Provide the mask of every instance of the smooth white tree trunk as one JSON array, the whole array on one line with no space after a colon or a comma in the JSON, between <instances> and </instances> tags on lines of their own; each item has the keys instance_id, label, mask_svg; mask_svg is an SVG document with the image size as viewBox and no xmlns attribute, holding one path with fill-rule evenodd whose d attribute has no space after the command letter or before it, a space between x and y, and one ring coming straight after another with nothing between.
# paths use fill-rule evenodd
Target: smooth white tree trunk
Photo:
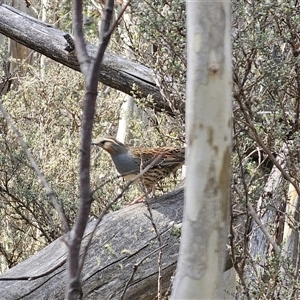
<instances>
[{"instance_id":1,"label":"smooth white tree trunk","mask_svg":"<svg viewBox=\"0 0 300 300\"><path fill-rule=\"evenodd\" d=\"M138 109L136 105L132 96L119 92L120 98L124 98L124 102L121 107L120 116L117 135L118 140L124 143L127 141L132 139L132 135L130 123L134 115L134 110L139 115ZM128 46L131 45L131 41L128 35L129 34L125 29L119 26L120 35L122 35L125 42L124 46L125 52L125 58L131 59L133 56L132 49ZM131 15L130 9L127 9L124 14L123 21L126 25L126 27L133 31L135 30L135 26L132 24ZM123 6L128 2L127 0L123 2Z\"/></svg>"},{"instance_id":2,"label":"smooth white tree trunk","mask_svg":"<svg viewBox=\"0 0 300 300\"><path fill-rule=\"evenodd\" d=\"M43 22L46 22L47 20L47 4L48 0L42 0L42 4L41 2L42 7L41 12L42 10L42 18L41 18ZM41 55L40 62L41 74L41 78L44 79L45 75L46 59L47 58L43 55Z\"/></svg>"},{"instance_id":3,"label":"smooth white tree trunk","mask_svg":"<svg viewBox=\"0 0 300 300\"><path fill-rule=\"evenodd\" d=\"M226 240L229 199L229 176L231 144L231 50L230 27L230 1L187 1L187 40L188 61L187 84L186 131L187 145L187 176L185 200L185 209L179 260L172 293L172 299L222 299L222 278Z\"/></svg>"},{"instance_id":4,"label":"smooth white tree trunk","mask_svg":"<svg viewBox=\"0 0 300 300\"><path fill-rule=\"evenodd\" d=\"M295 188L292 184L289 184L288 196L289 200L286 207L286 220L284 226L284 234L283 236L284 248L285 253L291 257L292 261L293 267L296 267L298 263L299 257L298 252L299 254L299 231L294 229L299 222L299 196Z\"/></svg>"},{"instance_id":5,"label":"smooth white tree trunk","mask_svg":"<svg viewBox=\"0 0 300 300\"><path fill-rule=\"evenodd\" d=\"M33 57L34 51L22 45L14 40L10 39L9 38L7 55L11 58L7 64L6 69L8 72L8 76L14 75L17 70L19 71L22 70L22 63L31 64L33 63ZM0 2L13 7L25 13L30 16L36 17L36 13L32 7L27 7L25 1L7 0ZM9 82L7 82L3 88L2 93L6 93L9 88ZM0 35L0 45L3 45L4 41L4 36ZM34 0L32 4L32 6L36 5L36 1ZM16 86L16 81L14 81L14 82Z\"/></svg>"},{"instance_id":6,"label":"smooth white tree trunk","mask_svg":"<svg viewBox=\"0 0 300 300\"><path fill-rule=\"evenodd\" d=\"M30 49L20 44L13 40L10 40L9 45L9 55L14 59L18 60L20 62L19 63L11 62L10 61L10 66L9 70L10 72L14 72L16 68L20 67L20 63L21 61L25 61L27 64L31 64L33 61L33 50ZM27 8L25 1L7 0L3 2L31 16L36 17L35 11L34 10L31 6ZM34 3L36 2L35 0Z\"/></svg>"}]
</instances>

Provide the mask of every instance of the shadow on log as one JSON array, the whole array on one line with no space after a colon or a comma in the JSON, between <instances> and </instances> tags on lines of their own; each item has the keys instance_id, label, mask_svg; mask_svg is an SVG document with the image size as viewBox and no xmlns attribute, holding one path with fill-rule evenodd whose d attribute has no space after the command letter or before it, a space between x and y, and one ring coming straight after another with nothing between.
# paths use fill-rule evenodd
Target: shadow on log
<instances>
[{"instance_id":1,"label":"shadow on log","mask_svg":"<svg viewBox=\"0 0 300 300\"><path fill-rule=\"evenodd\" d=\"M82 274L83 299L121 299L126 284L132 275L134 266L139 265L122 299L153 299L157 292L158 270L158 254L160 247L151 222L148 217L149 213L146 205L142 203L126 207L120 210L106 215L96 230L93 240L88 251ZM0 277L0 290L1 298L6 300L25 299L64 299L65 292L67 248L63 236L33 256L9 270ZM162 288L164 293L171 284L170 280L175 270L179 248L180 232L175 227L182 222L184 193L182 189L152 200L150 205L155 223L162 240ZM88 225L83 242L84 248L97 221L93 220ZM48 274L40 278L40 274Z\"/></svg>"}]
</instances>

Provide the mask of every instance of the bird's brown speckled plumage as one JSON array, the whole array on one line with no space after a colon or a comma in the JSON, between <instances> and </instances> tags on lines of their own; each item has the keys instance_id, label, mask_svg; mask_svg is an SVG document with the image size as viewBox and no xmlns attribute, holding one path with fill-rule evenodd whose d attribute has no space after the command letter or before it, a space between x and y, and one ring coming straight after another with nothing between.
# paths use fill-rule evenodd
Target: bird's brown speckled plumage
<instances>
[{"instance_id":1,"label":"bird's brown speckled plumage","mask_svg":"<svg viewBox=\"0 0 300 300\"><path fill-rule=\"evenodd\" d=\"M101 138L92 144L99 146L108 152L111 156L117 170L126 180L130 180L137 175L158 156L161 155L162 158L142 176L140 180L145 186L147 190L150 190L153 185L173 173L182 166L184 162L185 150L184 148L165 147L150 148L134 147L130 147L120 142L113 137L108 136Z\"/></svg>"}]
</instances>

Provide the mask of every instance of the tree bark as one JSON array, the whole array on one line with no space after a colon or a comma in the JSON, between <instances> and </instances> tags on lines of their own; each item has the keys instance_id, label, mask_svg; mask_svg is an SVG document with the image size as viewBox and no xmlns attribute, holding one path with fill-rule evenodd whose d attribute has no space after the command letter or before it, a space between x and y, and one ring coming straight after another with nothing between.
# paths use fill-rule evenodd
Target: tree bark
<instances>
[{"instance_id":1,"label":"tree bark","mask_svg":"<svg viewBox=\"0 0 300 300\"><path fill-rule=\"evenodd\" d=\"M27 47L32 49L56 61L77 71L80 71L79 65L76 56L68 53L65 49L68 45L63 36L67 33L52 27L52 26L27 15L5 4L0 4L0 33ZM146 97L152 95L154 103L146 102L145 104L157 111L163 111L172 116L173 112L167 103L164 102L160 93L154 82L151 69L144 66L121 57L112 53L106 52L99 73L99 81L109 86L119 90L129 95L133 95L140 98ZM97 50L96 46L87 43L87 48L90 59L94 58ZM133 87L135 84L135 91L133 94Z\"/></svg>"},{"instance_id":2,"label":"tree bark","mask_svg":"<svg viewBox=\"0 0 300 300\"><path fill-rule=\"evenodd\" d=\"M283 248L287 256L290 256L292 261L292 265L296 270L296 272L299 272L299 254L298 256L299 250L299 230L295 230L295 229L299 223L300 219L299 212L299 196L293 185L289 184L288 196L288 200L286 208L286 215L284 227L284 231L283 238L284 246Z\"/></svg>"},{"instance_id":3,"label":"tree bark","mask_svg":"<svg viewBox=\"0 0 300 300\"><path fill-rule=\"evenodd\" d=\"M22 63L25 62L28 64L33 64L33 55L34 51L18 43L11 39L9 39L8 44L8 55L11 59L6 64L5 71L6 69L8 74L14 74L18 68L19 75L24 71ZM35 16L36 15L31 7L27 7L25 1L5 0L4 3L13 7L31 16ZM1 85L2 94L7 93L13 82L16 89L18 85L18 80L15 78L7 81ZM4 40L5 39L1 40L1 46L3 42L4 44Z\"/></svg>"},{"instance_id":4,"label":"tree bark","mask_svg":"<svg viewBox=\"0 0 300 300\"><path fill-rule=\"evenodd\" d=\"M289 184L288 195L288 201L286 207L286 212L284 228L283 239L284 244L283 248L286 259L290 259L292 267L294 268L295 278L299 273L300 266L299 249L300 245L299 244L299 232L297 224L299 224L300 220L299 210L300 202L299 196L295 188L292 184ZM295 299L299 299L300 293L299 289L296 289L294 296ZM288 285L288 279L287 282Z\"/></svg>"},{"instance_id":5,"label":"tree bark","mask_svg":"<svg viewBox=\"0 0 300 300\"><path fill-rule=\"evenodd\" d=\"M227 222L229 202L229 180L231 137L231 73L230 2L202 1L187 1L187 49L188 55L187 78L186 125L187 149L187 168L185 209L178 267L172 291L172 299L222 299L222 272L224 260L224 246L226 242Z\"/></svg>"},{"instance_id":6,"label":"tree bark","mask_svg":"<svg viewBox=\"0 0 300 300\"><path fill-rule=\"evenodd\" d=\"M257 210L259 213L260 220L267 229L274 241L276 240L276 230L278 214L281 210L283 201L281 192L283 179L282 172L274 165L262 194L258 201ZM265 270L264 266L265 266L270 252L271 246L270 242L260 226L253 221L251 230L252 232L249 239L249 254L252 259L259 259L259 266L256 266L255 270L251 269L253 264L249 265L246 278L250 285L254 278L257 278L257 274L262 274ZM284 170L286 163L287 150L284 146L276 159L280 165Z\"/></svg>"},{"instance_id":7,"label":"tree bark","mask_svg":"<svg viewBox=\"0 0 300 300\"><path fill-rule=\"evenodd\" d=\"M135 265L137 269L122 299L148 300L153 300L157 293L158 269L158 253L160 248L151 223L148 210L144 203L129 206L115 212L106 215L97 228L87 254L82 274L83 299L92 300L120 299L125 287L131 276ZM8 300L23 299L23 300L64 299L66 280L66 264L68 251L66 243L67 237L63 236L37 253L0 276L0 298ZM184 196L183 188L149 201L155 223L162 239L162 289L164 294L171 286L171 278L174 274L177 262L181 232L180 227L182 221ZM85 246L97 220L91 220L88 224L82 244L82 250ZM226 252L226 263L224 267L224 272L232 267L231 257ZM230 290L230 286L226 286L225 290ZM228 295L224 295L223 299L228 299Z\"/></svg>"},{"instance_id":8,"label":"tree bark","mask_svg":"<svg viewBox=\"0 0 300 300\"><path fill-rule=\"evenodd\" d=\"M135 264L137 269L126 291L123 299L152 299L156 296L158 269L157 260L159 244L155 235L152 224L148 217L149 213L144 203L130 206L118 211L106 215L97 229L88 252L82 274L83 299L120 299L126 285L132 274ZM65 291L67 247L65 242L67 238L61 237L33 256L9 270L4 274L0 276L0 291L1 299L11 300L20 299L64 299ZM162 246L163 292L167 290L171 284L170 280L176 267L180 238L180 230L177 226L181 223L183 211L183 190L179 190L151 201L150 205L154 221L162 238ZM82 246L84 248L96 222L95 220L88 224ZM33 278L50 270L53 270L47 275L38 279L26 280L26 277ZM16 278L13 280L4 280L4 278ZM16 280L22 276L24 280Z\"/></svg>"}]
</instances>

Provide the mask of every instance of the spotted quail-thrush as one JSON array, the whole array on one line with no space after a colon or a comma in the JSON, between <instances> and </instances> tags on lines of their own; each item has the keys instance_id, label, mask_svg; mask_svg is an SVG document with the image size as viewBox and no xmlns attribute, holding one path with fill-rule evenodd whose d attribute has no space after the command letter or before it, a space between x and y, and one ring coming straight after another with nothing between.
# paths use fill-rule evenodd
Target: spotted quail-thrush
<instances>
[{"instance_id":1,"label":"spotted quail-thrush","mask_svg":"<svg viewBox=\"0 0 300 300\"><path fill-rule=\"evenodd\" d=\"M139 180L145 187L147 192L151 191L151 190L157 182L169 176L183 165L185 156L185 149L183 148L166 147L152 148L148 148L130 147L120 142L113 137L106 136L108 137L103 137L91 144L99 146L110 154L116 168L120 175L127 180L131 180L143 170L148 165L157 157L161 157Z\"/></svg>"}]
</instances>

